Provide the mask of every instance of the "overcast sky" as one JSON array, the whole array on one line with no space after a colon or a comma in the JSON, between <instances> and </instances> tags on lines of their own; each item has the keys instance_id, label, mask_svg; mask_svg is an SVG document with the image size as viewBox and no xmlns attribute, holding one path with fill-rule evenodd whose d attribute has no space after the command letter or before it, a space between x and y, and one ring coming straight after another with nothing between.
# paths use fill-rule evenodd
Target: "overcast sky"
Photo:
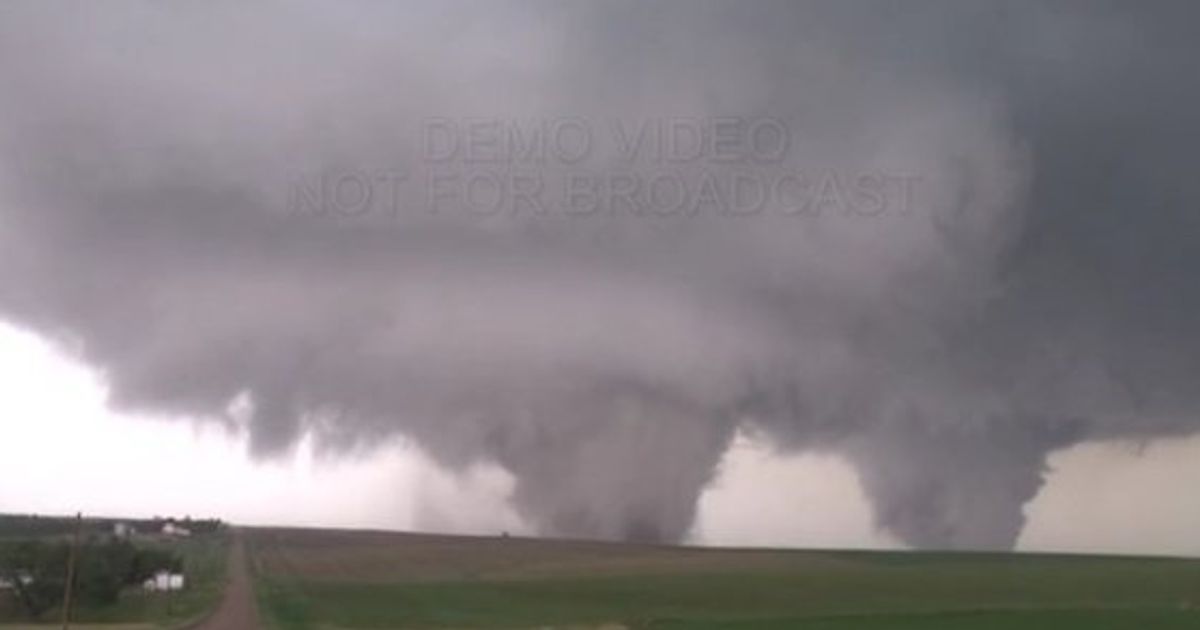
<instances>
[{"instance_id":1,"label":"overcast sky","mask_svg":"<svg viewBox=\"0 0 1200 630\"><path fill-rule=\"evenodd\" d=\"M0 509L212 513L238 521L370 525L662 542L687 541L969 549L1058 548L1195 553L1200 421L1200 221L1194 140L1200 121L1195 2L892 1L568 3L499 1L0 3L0 321L4 321L0 448L11 473L0 484Z\"/></svg>"}]
</instances>

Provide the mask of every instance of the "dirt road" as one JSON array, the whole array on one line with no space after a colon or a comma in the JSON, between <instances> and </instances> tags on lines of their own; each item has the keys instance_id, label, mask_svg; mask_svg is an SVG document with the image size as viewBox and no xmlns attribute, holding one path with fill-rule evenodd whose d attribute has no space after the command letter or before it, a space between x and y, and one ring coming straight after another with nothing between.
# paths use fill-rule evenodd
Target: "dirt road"
<instances>
[{"instance_id":1,"label":"dirt road","mask_svg":"<svg viewBox=\"0 0 1200 630\"><path fill-rule=\"evenodd\" d=\"M246 555L240 535L235 538L229 562L229 581L222 599L214 613L193 629L195 630L257 630L261 629L254 594L248 571Z\"/></svg>"}]
</instances>

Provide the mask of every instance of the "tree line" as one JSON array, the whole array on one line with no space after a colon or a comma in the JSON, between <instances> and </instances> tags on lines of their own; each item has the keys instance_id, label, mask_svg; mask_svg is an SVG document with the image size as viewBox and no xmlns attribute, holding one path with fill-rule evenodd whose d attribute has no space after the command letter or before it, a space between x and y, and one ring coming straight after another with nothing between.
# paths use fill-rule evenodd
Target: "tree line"
<instances>
[{"instance_id":1,"label":"tree line","mask_svg":"<svg viewBox=\"0 0 1200 630\"><path fill-rule=\"evenodd\" d=\"M84 523L85 529L90 532L110 532L115 524L123 522L139 534L155 534L161 532L163 526L169 522L182 526L195 534L207 534L219 532L223 525L220 519L204 519L156 517L148 519L85 518ZM32 537L69 535L76 529L76 518L68 517L16 514L0 514L0 537Z\"/></svg>"}]
</instances>

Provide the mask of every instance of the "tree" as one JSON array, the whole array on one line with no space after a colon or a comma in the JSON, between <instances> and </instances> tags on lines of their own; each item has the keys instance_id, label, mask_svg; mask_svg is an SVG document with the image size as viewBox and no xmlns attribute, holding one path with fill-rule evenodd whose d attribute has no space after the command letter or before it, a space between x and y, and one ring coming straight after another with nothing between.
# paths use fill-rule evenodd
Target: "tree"
<instances>
[{"instance_id":1,"label":"tree","mask_svg":"<svg viewBox=\"0 0 1200 630\"><path fill-rule=\"evenodd\" d=\"M65 570L69 550L67 545L62 543L52 544L40 541L23 541L0 549L0 576L12 584L17 599L31 620L37 620L43 614L61 603L65 589Z\"/></svg>"}]
</instances>

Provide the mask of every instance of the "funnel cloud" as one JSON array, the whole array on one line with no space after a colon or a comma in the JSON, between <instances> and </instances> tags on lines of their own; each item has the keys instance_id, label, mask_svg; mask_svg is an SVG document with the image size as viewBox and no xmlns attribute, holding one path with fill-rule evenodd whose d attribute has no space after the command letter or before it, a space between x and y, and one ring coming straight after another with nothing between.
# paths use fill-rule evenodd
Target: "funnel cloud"
<instances>
[{"instance_id":1,"label":"funnel cloud","mask_svg":"<svg viewBox=\"0 0 1200 630\"><path fill-rule=\"evenodd\" d=\"M1200 125L1194 3L1164 3L1050 2L524 3L63 4L8 2L0 15L0 317L55 340L104 375L114 407L221 423L245 432L256 458L283 455L304 436L347 457L403 438L449 469L495 464L513 475L513 507L542 534L662 542L686 539L702 492L736 434L755 434L781 450L839 453L855 466L879 527L921 548L1012 548L1024 524L1023 506L1040 490L1050 452L1089 440L1170 438L1200 430L1200 222L1193 133Z\"/></svg>"}]
</instances>

